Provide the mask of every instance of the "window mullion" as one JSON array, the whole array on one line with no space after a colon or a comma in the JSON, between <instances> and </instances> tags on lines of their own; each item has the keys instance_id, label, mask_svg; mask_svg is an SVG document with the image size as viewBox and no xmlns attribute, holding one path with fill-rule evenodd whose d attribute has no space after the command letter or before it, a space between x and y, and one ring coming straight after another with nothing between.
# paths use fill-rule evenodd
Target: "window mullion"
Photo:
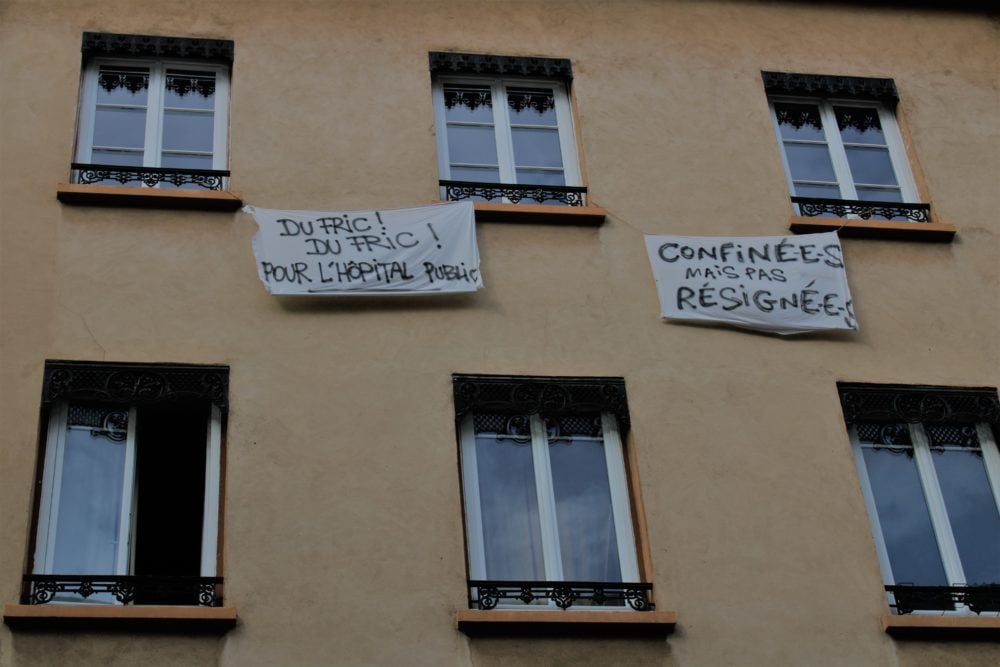
<instances>
[{"instance_id":1,"label":"window mullion","mask_svg":"<svg viewBox=\"0 0 1000 667\"><path fill-rule=\"evenodd\" d=\"M615 418L607 413L602 413L603 446L608 475L609 485L622 580L627 582L632 581L639 581L639 575L635 541L625 469L623 447Z\"/></svg>"},{"instance_id":2,"label":"window mullion","mask_svg":"<svg viewBox=\"0 0 1000 667\"><path fill-rule=\"evenodd\" d=\"M887 111L883 111L883 107L879 106L874 109L878 115L889 154L892 167L904 202L918 202L919 198L907 157L905 147L902 142L898 124L893 113Z\"/></svg>"},{"instance_id":3,"label":"window mullion","mask_svg":"<svg viewBox=\"0 0 1000 667\"><path fill-rule=\"evenodd\" d=\"M860 483L866 508L870 522L878 556L882 570L884 583L889 584L895 584L895 578L893 573L877 508L874 498L874 494L864 458L863 448L859 440L856 426L851 426L849 432Z\"/></svg>"},{"instance_id":4,"label":"window mullion","mask_svg":"<svg viewBox=\"0 0 1000 667\"><path fill-rule=\"evenodd\" d=\"M162 143L162 129L164 79L164 65L160 63L150 65L150 68L144 146L143 167L155 167L160 166L160 150Z\"/></svg>"},{"instance_id":5,"label":"window mullion","mask_svg":"<svg viewBox=\"0 0 1000 667\"><path fill-rule=\"evenodd\" d=\"M207 433L205 472L205 485L202 530L201 561L200 574L204 577L216 576L218 556L218 529L221 483L221 412L218 406L213 404L210 409L210 415Z\"/></svg>"},{"instance_id":6,"label":"window mullion","mask_svg":"<svg viewBox=\"0 0 1000 667\"><path fill-rule=\"evenodd\" d=\"M858 199L838 124L832 106L829 102L819 102L818 105L833 167L839 183L841 197L845 199L854 200Z\"/></svg>"},{"instance_id":7,"label":"window mullion","mask_svg":"<svg viewBox=\"0 0 1000 667\"><path fill-rule=\"evenodd\" d=\"M214 96L213 119L213 169L224 170L228 167L228 157L227 150L229 140L228 136L229 98L229 80L228 73L225 68L219 67L214 70L216 85L216 91Z\"/></svg>"},{"instance_id":8,"label":"window mullion","mask_svg":"<svg viewBox=\"0 0 1000 667\"><path fill-rule=\"evenodd\" d=\"M65 438L68 415L68 403L62 402L51 411L46 440L45 468L44 468L38 520L38 529L33 571L37 574L42 573L51 573L54 565L55 545L58 523L58 513L65 446Z\"/></svg>"},{"instance_id":9,"label":"window mullion","mask_svg":"<svg viewBox=\"0 0 1000 667\"><path fill-rule=\"evenodd\" d=\"M563 173L566 185L573 186L583 185L579 167L578 149L576 139L569 96L564 84L555 83L552 88L553 92L560 145L562 155Z\"/></svg>"},{"instance_id":10,"label":"window mullion","mask_svg":"<svg viewBox=\"0 0 1000 667\"><path fill-rule=\"evenodd\" d=\"M910 424L909 429L914 448L914 455L918 472L927 503L928 509L949 585L965 584L965 578L958 549L952 531L943 495L935 471L929 440L922 425L918 424Z\"/></svg>"},{"instance_id":11,"label":"window mullion","mask_svg":"<svg viewBox=\"0 0 1000 667\"><path fill-rule=\"evenodd\" d=\"M976 425L977 433L987 475L999 513L1000 511L1000 449L988 424L984 422Z\"/></svg>"},{"instance_id":12,"label":"window mullion","mask_svg":"<svg viewBox=\"0 0 1000 667\"><path fill-rule=\"evenodd\" d=\"M544 420L541 415L535 414L530 417L532 449L540 527L542 536L543 559L545 568L545 580L550 581L559 581L563 579L561 551L559 541L558 526L547 435Z\"/></svg>"},{"instance_id":13,"label":"window mullion","mask_svg":"<svg viewBox=\"0 0 1000 667\"><path fill-rule=\"evenodd\" d=\"M123 470L123 480L115 563L115 574L120 575L130 574L133 570L134 558L133 540L136 517L135 504L137 500L137 495L135 491L136 471L136 439L137 417L136 410L133 405L128 412L128 421Z\"/></svg>"},{"instance_id":14,"label":"window mullion","mask_svg":"<svg viewBox=\"0 0 1000 667\"><path fill-rule=\"evenodd\" d=\"M463 420L460 427L462 475L470 576L471 579L485 579L487 575L485 556L485 544L479 485L478 466L473 414L468 414Z\"/></svg>"},{"instance_id":15,"label":"window mullion","mask_svg":"<svg viewBox=\"0 0 1000 667\"><path fill-rule=\"evenodd\" d=\"M492 82L492 94L494 102L494 124L500 182L505 183L517 183L510 122L509 109L505 83L499 79Z\"/></svg>"}]
</instances>

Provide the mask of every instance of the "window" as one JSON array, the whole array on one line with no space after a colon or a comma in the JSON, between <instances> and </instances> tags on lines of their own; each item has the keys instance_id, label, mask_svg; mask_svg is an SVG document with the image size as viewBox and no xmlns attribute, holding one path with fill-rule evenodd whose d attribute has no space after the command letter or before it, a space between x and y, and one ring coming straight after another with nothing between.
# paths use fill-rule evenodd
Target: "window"
<instances>
[{"instance_id":1,"label":"window","mask_svg":"<svg viewBox=\"0 0 1000 667\"><path fill-rule=\"evenodd\" d=\"M447 200L465 199L511 203L527 203L584 206L586 190L582 185L567 86L572 76L569 60L505 57L449 53L430 53L442 195Z\"/></svg>"},{"instance_id":2,"label":"window","mask_svg":"<svg viewBox=\"0 0 1000 667\"><path fill-rule=\"evenodd\" d=\"M896 613L975 614L1000 615L1000 457L996 438L1000 409L996 389L969 389L841 384L839 389L889 599Z\"/></svg>"},{"instance_id":3,"label":"window","mask_svg":"<svg viewBox=\"0 0 1000 667\"><path fill-rule=\"evenodd\" d=\"M650 610L651 584L641 584L626 466L620 432L629 426L623 381L610 378L541 378L489 376L454 376L460 447L468 555L470 608L485 610L498 608L539 609L589 608Z\"/></svg>"},{"instance_id":4,"label":"window","mask_svg":"<svg viewBox=\"0 0 1000 667\"><path fill-rule=\"evenodd\" d=\"M31 572L23 578L22 605L60 602L100 604L221 606L221 579L218 574L222 423L226 407L228 368L219 366L199 366L49 362L46 366L43 394L43 427L40 481Z\"/></svg>"},{"instance_id":5,"label":"window","mask_svg":"<svg viewBox=\"0 0 1000 667\"><path fill-rule=\"evenodd\" d=\"M77 184L125 185L200 190L221 190L226 188L227 166L229 76L233 50L231 41L84 33L84 61L76 158L73 167Z\"/></svg>"},{"instance_id":6,"label":"window","mask_svg":"<svg viewBox=\"0 0 1000 667\"><path fill-rule=\"evenodd\" d=\"M801 216L831 216L861 218L865 220L896 220L930 223L929 206L920 202L894 113L898 98L893 80L852 77L835 77L763 72L775 132L781 147L784 167L794 205Z\"/></svg>"}]
</instances>

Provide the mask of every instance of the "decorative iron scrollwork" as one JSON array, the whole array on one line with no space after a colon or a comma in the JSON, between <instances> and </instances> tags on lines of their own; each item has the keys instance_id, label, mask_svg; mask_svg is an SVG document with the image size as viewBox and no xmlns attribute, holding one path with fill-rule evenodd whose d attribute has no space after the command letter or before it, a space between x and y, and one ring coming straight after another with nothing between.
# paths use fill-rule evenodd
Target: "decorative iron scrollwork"
<instances>
[{"instance_id":1,"label":"decorative iron scrollwork","mask_svg":"<svg viewBox=\"0 0 1000 667\"><path fill-rule=\"evenodd\" d=\"M452 201L479 198L487 201L506 200L515 204L528 200L540 203L557 203L569 206L585 206L587 187L565 186L487 183L468 181L441 180L440 184L445 190L445 200Z\"/></svg>"},{"instance_id":2,"label":"decorative iron scrollwork","mask_svg":"<svg viewBox=\"0 0 1000 667\"><path fill-rule=\"evenodd\" d=\"M82 51L84 59L95 57L132 57L179 58L191 60L232 63L234 54L234 42L230 40L202 39L177 37L88 32L83 32Z\"/></svg>"},{"instance_id":3,"label":"decorative iron scrollwork","mask_svg":"<svg viewBox=\"0 0 1000 667\"><path fill-rule=\"evenodd\" d=\"M920 223L930 223L930 205L921 203L908 203L850 200L792 196L791 201L799 206L799 213L803 216L812 217L830 214L840 217L855 215L864 220L883 218L890 220L897 218Z\"/></svg>"},{"instance_id":4,"label":"decorative iron scrollwork","mask_svg":"<svg viewBox=\"0 0 1000 667\"><path fill-rule=\"evenodd\" d=\"M48 405L58 400L93 401L132 404L146 404L164 401L189 400L211 402L224 411L228 405L228 367L224 366L53 361L46 362L41 403Z\"/></svg>"},{"instance_id":5,"label":"decorative iron scrollwork","mask_svg":"<svg viewBox=\"0 0 1000 667\"><path fill-rule=\"evenodd\" d=\"M456 374L452 376L456 418L459 422L467 414L490 413L512 415L540 414L553 417L568 415L587 415L595 413L608 412L615 416L620 430L627 433L630 423L624 379L611 377L583 377L577 378L530 376L470 375Z\"/></svg>"},{"instance_id":6,"label":"decorative iron scrollwork","mask_svg":"<svg viewBox=\"0 0 1000 667\"><path fill-rule=\"evenodd\" d=\"M762 76L766 93L770 95L778 95L864 99L881 101L894 106L898 101L898 95L893 79L883 78L819 75L763 71Z\"/></svg>"},{"instance_id":7,"label":"decorative iron scrollwork","mask_svg":"<svg viewBox=\"0 0 1000 667\"><path fill-rule=\"evenodd\" d=\"M23 575L21 603L33 605L49 603L58 595L86 600L94 595L109 594L120 604L135 604L138 600L142 604L188 604L192 606L221 607L223 600L220 592L223 581L221 577L143 576L105 575L54 575Z\"/></svg>"},{"instance_id":8,"label":"decorative iron scrollwork","mask_svg":"<svg viewBox=\"0 0 1000 667\"><path fill-rule=\"evenodd\" d=\"M431 73L435 75L488 75L538 77L565 80L571 80L573 76L571 64L568 59L542 58L444 52L429 52L429 64Z\"/></svg>"},{"instance_id":9,"label":"decorative iron scrollwork","mask_svg":"<svg viewBox=\"0 0 1000 667\"><path fill-rule=\"evenodd\" d=\"M983 612L1000 612L1000 584L957 586L917 586L916 585L886 585L885 590L892 595L891 606L901 615L921 610L949 611L958 606L965 606L978 615Z\"/></svg>"},{"instance_id":10,"label":"decorative iron scrollwork","mask_svg":"<svg viewBox=\"0 0 1000 667\"><path fill-rule=\"evenodd\" d=\"M550 600L559 608L564 610L574 606L626 606L635 611L649 611L655 607L650 600L652 588L650 583L594 582L501 581L469 580L469 608L487 610L494 609L503 601L518 601L528 606L539 601Z\"/></svg>"},{"instance_id":11,"label":"decorative iron scrollwork","mask_svg":"<svg viewBox=\"0 0 1000 667\"><path fill-rule=\"evenodd\" d=\"M981 422L991 423L996 429L1000 422L1000 401L996 388L963 388L928 386L882 385L871 384L837 383L846 422L850 425L866 422L879 423L919 423L926 425L948 424L953 425L969 425Z\"/></svg>"},{"instance_id":12,"label":"decorative iron scrollwork","mask_svg":"<svg viewBox=\"0 0 1000 667\"><path fill-rule=\"evenodd\" d=\"M119 67L112 68L108 67L101 67L98 79L98 85L109 94L120 88L126 90L134 95L148 88L149 78L149 71L145 68Z\"/></svg>"},{"instance_id":13,"label":"decorative iron scrollwork","mask_svg":"<svg viewBox=\"0 0 1000 667\"><path fill-rule=\"evenodd\" d=\"M178 97L183 97L193 91L205 98L211 97L216 91L216 80L214 74L209 74L194 72L168 71L165 80L165 90L175 93Z\"/></svg>"},{"instance_id":14,"label":"decorative iron scrollwork","mask_svg":"<svg viewBox=\"0 0 1000 667\"><path fill-rule=\"evenodd\" d=\"M82 184L92 184L107 181L116 181L122 184L137 183L149 187L153 187L163 184L170 184L179 187L190 184L209 190L220 191L224 189L225 180L231 173L227 170L208 170L155 167L134 167L130 166L74 163L70 166L76 173L75 182Z\"/></svg>"}]
</instances>

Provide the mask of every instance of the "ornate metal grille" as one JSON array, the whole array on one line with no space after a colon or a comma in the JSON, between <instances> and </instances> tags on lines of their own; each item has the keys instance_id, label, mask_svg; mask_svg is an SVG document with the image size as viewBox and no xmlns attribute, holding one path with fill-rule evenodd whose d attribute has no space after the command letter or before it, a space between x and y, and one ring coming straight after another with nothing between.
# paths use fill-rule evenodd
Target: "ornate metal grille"
<instances>
[{"instance_id":1,"label":"ornate metal grille","mask_svg":"<svg viewBox=\"0 0 1000 667\"><path fill-rule=\"evenodd\" d=\"M153 167L139 167L115 165L72 163L71 168L74 172L75 182L81 184L93 184L108 181L116 181L121 184L136 183L149 187L154 187L161 184L169 184L179 187L186 185L195 185L208 190L220 191L224 189L226 179L231 173L227 170L211 170Z\"/></svg>"},{"instance_id":2,"label":"ornate metal grille","mask_svg":"<svg viewBox=\"0 0 1000 667\"><path fill-rule=\"evenodd\" d=\"M222 606L221 586L224 580L220 577L141 576L99 575L54 575L24 575L22 583L21 603L33 605L49 603L57 596L77 596L82 602L97 594L111 594L120 604L165 604L215 607Z\"/></svg>"},{"instance_id":3,"label":"ornate metal grille","mask_svg":"<svg viewBox=\"0 0 1000 667\"><path fill-rule=\"evenodd\" d=\"M487 201L506 200L516 204L526 200L548 204L555 203L570 206L586 206L587 187L567 186L515 184L488 183L468 181L440 180L440 184L445 190L445 200L452 201L479 198Z\"/></svg>"},{"instance_id":4,"label":"ornate metal grille","mask_svg":"<svg viewBox=\"0 0 1000 667\"><path fill-rule=\"evenodd\" d=\"M576 604L583 606L627 606L634 611L649 611L655 608L651 600L652 583L596 582L567 581L563 582L531 581L503 581L469 580L469 605L471 609L491 610L503 601L518 601L526 605L541 601L551 600L558 608L565 610Z\"/></svg>"},{"instance_id":5,"label":"ornate metal grille","mask_svg":"<svg viewBox=\"0 0 1000 667\"><path fill-rule=\"evenodd\" d=\"M799 206L799 211L802 216L812 217L830 214L840 217L855 215L864 220L875 218L884 218L890 220L898 218L914 222L925 223L931 223L930 204L850 200L792 196L791 201Z\"/></svg>"},{"instance_id":6,"label":"ornate metal grille","mask_svg":"<svg viewBox=\"0 0 1000 667\"><path fill-rule=\"evenodd\" d=\"M820 75L763 71L762 74L765 90L769 95L792 95L816 97L828 97L879 100L892 106L898 102L898 95L893 79L862 77Z\"/></svg>"},{"instance_id":7,"label":"ornate metal grille","mask_svg":"<svg viewBox=\"0 0 1000 667\"><path fill-rule=\"evenodd\" d=\"M903 615L919 610L951 610L960 605L965 606L978 615L983 612L1000 612L1000 584L991 584L987 585L955 586L933 586L889 585L884 588L892 597L891 607L895 609L897 614Z\"/></svg>"}]
</instances>

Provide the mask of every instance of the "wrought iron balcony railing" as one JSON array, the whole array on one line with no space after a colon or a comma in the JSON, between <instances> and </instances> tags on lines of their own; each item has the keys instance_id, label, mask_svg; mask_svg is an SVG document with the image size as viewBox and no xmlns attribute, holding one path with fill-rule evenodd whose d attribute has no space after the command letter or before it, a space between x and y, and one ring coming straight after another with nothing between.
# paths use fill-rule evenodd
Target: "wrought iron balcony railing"
<instances>
[{"instance_id":1,"label":"wrought iron balcony railing","mask_svg":"<svg viewBox=\"0 0 1000 667\"><path fill-rule=\"evenodd\" d=\"M503 601L516 601L527 605L542 601L551 601L558 607L565 610L576 604L582 606L627 607L636 611L648 611L654 608L651 598L652 583L557 581L510 581L468 580L470 609L490 610L496 608Z\"/></svg>"},{"instance_id":2,"label":"wrought iron balcony railing","mask_svg":"<svg viewBox=\"0 0 1000 667\"><path fill-rule=\"evenodd\" d=\"M231 175L229 170L212 170L157 167L141 167L117 165L72 163L71 168L74 173L74 181L79 184L94 184L113 181L123 184L133 183L149 187L155 187L161 184L167 184L179 187L186 185L194 185L204 189L220 191L225 189L225 180Z\"/></svg>"},{"instance_id":3,"label":"wrought iron balcony railing","mask_svg":"<svg viewBox=\"0 0 1000 667\"><path fill-rule=\"evenodd\" d=\"M791 202L798 205L800 215L808 217L831 215L838 217L856 216L864 220L883 218L889 220L901 218L907 221L926 223L930 223L930 205L921 203L909 203L853 200L804 197L792 196Z\"/></svg>"},{"instance_id":4,"label":"wrought iron balcony railing","mask_svg":"<svg viewBox=\"0 0 1000 667\"><path fill-rule=\"evenodd\" d=\"M457 201L476 198L488 201L505 201L516 204L526 201L530 201L540 204L551 204L571 206L586 206L587 187L573 186L537 185L490 183L467 181L441 180L440 185L445 191L444 198L449 201Z\"/></svg>"},{"instance_id":5,"label":"wrought iron balcony railing","mask_svg":"<svg viewBox=\"0 0 1000 667\"><path fill-rule=\"evenodd\" d=\"M984 612L1000 612L1000 584L960 586L918 586L917 585L886 585L885 590L891 594L894 602L891 606L895 609L897 614L908 614L914 611L946 611L953 610L958 606L964 606L976 614Z\"/></svg>"},{"instance_id":6,"label":"wrought iron balcony railing","mask_svg":"<svg viewBox=\"0 0 1000 667\"><path fill-rule=\"evenodd\" d=\"M89 575L54 575L24 575L22 583L21 603L32 605L48 603L58 597L60 601L85 601L95 596L104 596L110 603L112 597L118 604L151 605L177 605L215 607L222 606L221 586L224 580L220 577Z\"/></svg>"}]
</instances>

